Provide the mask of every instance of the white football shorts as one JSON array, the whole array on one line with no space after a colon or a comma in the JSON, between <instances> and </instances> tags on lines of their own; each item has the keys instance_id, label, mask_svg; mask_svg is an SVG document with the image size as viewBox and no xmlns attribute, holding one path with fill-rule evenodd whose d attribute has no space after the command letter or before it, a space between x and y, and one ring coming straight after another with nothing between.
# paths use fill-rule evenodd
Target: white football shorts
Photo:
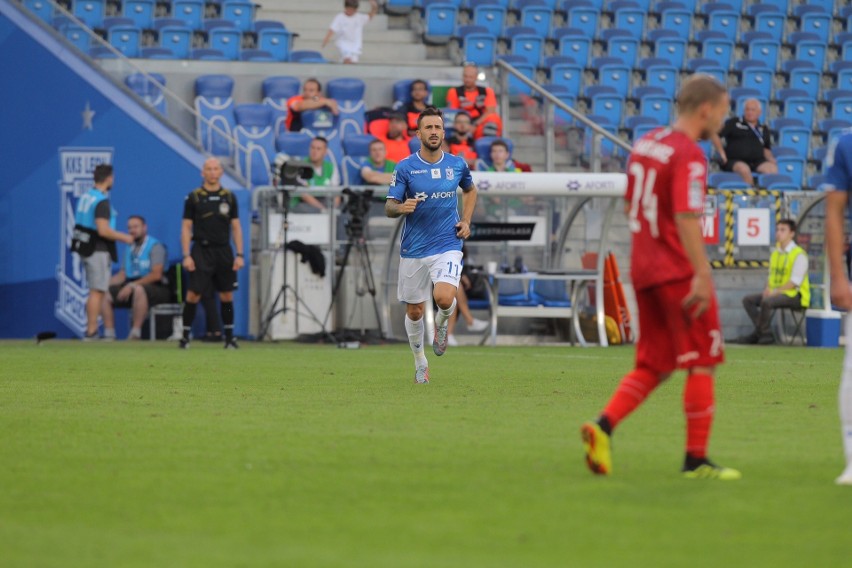
<instances>
[{"instance_id":1,"label":"white football shorts","mask_svg":"<svg viewBox=\"0 0 852 568\"><path fill-rule=\"evenodd\" d=\"M441 281L458 287L462 270L462 260L463 256L461 251L449 251L439 254L421 258L400 258L398 286L398 300L410 304L417 304L425 302L430 299L431 293L429 283L436 284Z\"/></svg>"}]
</instances>

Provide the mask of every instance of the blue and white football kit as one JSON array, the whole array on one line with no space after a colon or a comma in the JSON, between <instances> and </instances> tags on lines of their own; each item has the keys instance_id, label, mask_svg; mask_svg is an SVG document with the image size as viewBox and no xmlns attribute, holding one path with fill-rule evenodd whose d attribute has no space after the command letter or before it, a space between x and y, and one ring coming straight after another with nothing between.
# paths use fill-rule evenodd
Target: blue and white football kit
<instances>
[{"instance_id":1,"label":"blue and white football kit","mask_svg":"<svg viewBox=\"0 0 852 568\"><path fill-rule=\"evenodd\" d=\"M458 288L462 265L462 240L457 235L456 225L459 221L457 188L468 189L474 185L467 163L459 157L443 153L441 159L434 163L426 162L418 152L400 161L394 172L387 197L402 202L414 198L420 202L412 213L405 216L401 233L398 299L409 304L417 304L427 301L430 296L429 283L446 282Z\"/></svg>"},{"instance_id":2,"label":"blue and white football kit","mask_svg":"<svg viewBox=\"0 0 852 568\"><path fill-rule=\"evenodd\" d=\"M845 332L847 340L845 357L839 395L839 404L843 442L847 465L845 471L837 480L837 484L852 485L852 341L852 317L847 315L845 323ZM852 177L852 130L847 130L844 134L832 140L826 159L827 170L825 183L819 188L828 191L847 191L848 203L852 203Z\"/></svg>"}]
</instances>

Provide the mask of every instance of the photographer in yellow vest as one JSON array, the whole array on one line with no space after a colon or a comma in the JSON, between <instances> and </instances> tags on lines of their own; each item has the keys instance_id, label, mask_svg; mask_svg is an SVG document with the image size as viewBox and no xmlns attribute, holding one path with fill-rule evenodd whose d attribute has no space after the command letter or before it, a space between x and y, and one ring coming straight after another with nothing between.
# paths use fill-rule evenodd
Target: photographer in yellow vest
<instances>
[{"instance_id":1,"label":"photographer in yellow vest","mask_svg":"<svg viewBox=\"0 0 852 568\"><path fill-rule=\"evenodd\" d=\"M738 343L769 345L776 342L770 330L770 323L773 310L780 308L808 308L810 300L810 294L808 274L808 259L803 249L795 243L796 223L790 219L782 219L776 225L776 250L771 254L768 282L762 293L748 295L743 298L743 305L755 327L751 334L739 338Z\"/></svg>"}]
</instances>

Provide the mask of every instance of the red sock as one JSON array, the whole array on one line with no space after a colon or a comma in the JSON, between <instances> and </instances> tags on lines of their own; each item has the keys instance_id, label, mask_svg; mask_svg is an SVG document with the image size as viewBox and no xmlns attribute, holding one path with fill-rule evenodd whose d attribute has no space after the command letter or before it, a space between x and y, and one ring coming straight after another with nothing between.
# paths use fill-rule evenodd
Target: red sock
<instances>
[{"instance_id":1,"label":"red sock","mask_svg":"<svg viewBox=\"0 0 852 568\"><path fill-rule=\"evenodd\" d=\"M684 394L684 407L687 423L687 429L686 452L694 458L706 458L708 441L714 414L714 380L712 375L692 373L687 378Z\"/></svg>"},{"instance_id":2,"label":"red sock","mask_svg":"<svg viewBox=\"0 0 852 568\"><path fill-rule=\"evenodd\" d=\"M649 370L637 368L628 373L622 380L603 412L602 415L607 418L612 429L641 404L644 400L659 384L659 376Z\"/></svg>"}]
</instances>

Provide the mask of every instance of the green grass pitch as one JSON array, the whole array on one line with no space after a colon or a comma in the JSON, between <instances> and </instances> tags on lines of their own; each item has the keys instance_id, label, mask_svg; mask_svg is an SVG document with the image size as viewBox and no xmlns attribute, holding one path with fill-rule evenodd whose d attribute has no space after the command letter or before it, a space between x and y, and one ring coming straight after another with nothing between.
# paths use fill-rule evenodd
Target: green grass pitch
<instances>
[{"instance_id":1,"label":"green grass pitch","mask_svg":"<svg viewBox=\"0 0 852 568\"><path fill-rule=\"evenodd\" d=\"M0 567L466 567L585 567L852 566L852 489L832 483L843 467L836 402L843 351L800 348L731 348L716 382L716 417L709 455L745 474L740 482L689 481L679 477L685 431L681 405L683 375L677 375L619 428L614 438L614 476L596 479L585 468L577 429L601 408L632 361L632 348L519 347L515 348L450 348L444 358L430 357L432 384L414 385L412 357L406 345L340 350L326 346L244 344L237 352L199 343L183 353L170 343L97 344L55 340L38 347L28 342L0 342Z\"/></svg>"}]
</instances>

